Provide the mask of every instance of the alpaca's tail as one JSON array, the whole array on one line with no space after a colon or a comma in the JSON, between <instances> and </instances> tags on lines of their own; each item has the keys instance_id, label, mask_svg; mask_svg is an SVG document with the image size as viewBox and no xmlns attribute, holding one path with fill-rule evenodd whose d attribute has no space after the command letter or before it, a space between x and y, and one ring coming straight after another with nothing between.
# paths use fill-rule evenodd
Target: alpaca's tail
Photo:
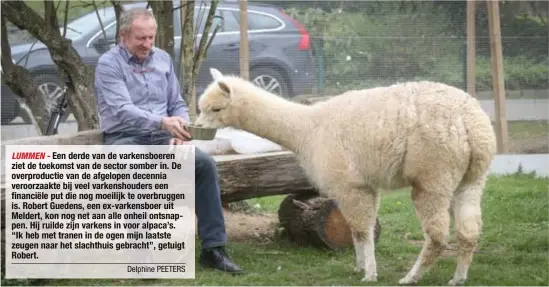
<instances>
[{"instance_id":1,"label":"alpaca's tail","mask_svg":"<svg viewBox=\"0 0 549 287\"><path fill-rule=\"evenodd\" d=\"M469 167L463 178L463 183L469 183L474 181L479 177L486 173L490 166L497 149L496 142L496 136L489 117L482 109L477 102L472 105L468 105L468 109L464 110L464 121L468 136L468 139L471 150Z\"/></svg>"}]
</instances>

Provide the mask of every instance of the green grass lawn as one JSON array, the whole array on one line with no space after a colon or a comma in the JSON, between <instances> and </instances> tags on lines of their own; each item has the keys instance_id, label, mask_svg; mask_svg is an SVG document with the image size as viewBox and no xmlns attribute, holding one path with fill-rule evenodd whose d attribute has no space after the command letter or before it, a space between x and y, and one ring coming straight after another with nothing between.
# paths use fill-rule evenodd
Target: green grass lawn
<instances>
[{"instance_id":1,"label":"green grass lawn","mask_svg":"<svg viewBox=\"0 0 549 287\"><path fill-rule=\"evenodd\" d=\"M521 174L512 176L490 178L484 198L484 229L479 249L470 268L468 285L547 285L549 281L548 247L549 209L548 178L535 178L530 175ZM238 263L246 269L247 274L235 277L211 270L204 270L197 266L196 280L50 280L39 283L43 285L304 285L363 285L360 281L363 275L353 273L354 257L352 250L334 252L309 248L298 248L282 239L267 245L258 245L234 242L230 246L229 251ZM373 285L395 285L413 264L420 250L419 240L422 240L422 234L412 206L409 194L404 190L383 195L380 216L382 231L379 243L376 248L378 267L378 283ZM430 272L425 275L419 285L445 285L454 272L455 257L442 257ZM259 203L263 212L276 212L281 196L249 200L250 205Z\"/></svg>"},{"instance_id":2,"label":"green grass lawn","mask_svg":"<svg viewBox=\"0 0 549 287\"><path fill-rule=\"evenodd\" d=\"M547 153L549 148L549 121L545 120L541 120L537 121L508 121L508 135L510 151L516 153Z\"/></svg>"},{"instance_id":3,"label":"green grass lawn","mask_svg":"<svg viewBox=\"0 0 549 287\"><path fill-rule=\"evenodd\" d=\"M549 136L549 121L545 120L540 120L536 121L509 121L508 124L509 139L524 139L538 137L543 137L547 140Z\"/></svg>"}]
</instances>

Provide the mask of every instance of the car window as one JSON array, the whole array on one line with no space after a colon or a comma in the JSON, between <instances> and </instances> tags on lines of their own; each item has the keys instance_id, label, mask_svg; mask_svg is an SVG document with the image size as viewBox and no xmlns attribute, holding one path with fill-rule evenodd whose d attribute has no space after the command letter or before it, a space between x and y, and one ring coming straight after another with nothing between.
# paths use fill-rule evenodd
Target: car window
<instances>
[{"instance_id":1,"label":"car window","mask_svg":"<svg viewBox=\"0 0 549 287\"><path fill-rule=\"evenodd\" d=\"M249 26L250 30L269 29L273 29L277 28L282 25L279 21L269 16L261 14L255 13L250 13L248 14L248 18Z\"/></svg>"},{"instance_id":2,"label":"car window","mask_svg":"<svg viewBox=\"0 0 549 287\"><path fill-rule=\"evenodd\" d=\"M116 36L117 31L116 27L117 28L116 22L110 22L113 24L111 25L105 29L105 35L104 37L102 30L101 32L101 28L98 29L97 34L93 35L94 38L92 38L92 45L96 43L100 39L106 38L106 40L110 41L114 41Z\"/></svg>"},{"instance_id":3,"label":"car window","mask_svg":"<svg viewBox=\"0 0 549 287\"><path fill-rule=\"evenodd\" d=\"M240 31L240 28L239 23L237 19L234 14L230 11L224 10L222 10L223 22L223 26L221 32L229 32Z\"/></svg>"},{"instance_id":4,"label":"car window","mask_svg":"<svg viewBox=\"0 0 549 287\"><path fill-rule=\"evenodd\" d=\"M270 16L250 11L248 11L248 30L253 30L274 29L278 28L283 25L276 19ZM237 20L240 24L240 18L239 11L234 11L233 15Z\"/></svg>"},{"instance_id":5,"label":"car window","mask_svg":"<svg viewBox=\"0 0 549 287\"><path fill-rule=\"evenodd\" d=\"M73 41L95 30L101 30L98 18L98 13L103 23L112 21L115 17L114 9L101 9L99 13L93 12L89 13L68 23L67 28L66 38L73 40ZM61 27L61 33L63 33L63 27Z\"/></svg>"},{"instance_id":6,"label":"car window","mask_svg":"<svg viewBox=\"0 0 549 287\"><path fill-rule=\"evenodd\" d=\"M202 35L209 12L210 7L204 7L200 6L200 7L195 8L194 21L195 26L195 31L198 31L198 35ZM220 24L222 25L221 13L219 9L216 9L210 30L210 34L213 30L216 26L216 25ZM222 32L223 30L223 26L222 26L218 32ZM199 26L197 30L196 28L199 24Z\"/></svg>"},{"instance_id":7,"label":"car window","mask_svg":"<svg viewBox=\"0 0 549 287\"><path fill-rule=\"evenodd\" d=\"M213 19L211 29L210 31L213 32L213 29L218 25L220 25L220 30L217 32L223 32L224 30L224 25L223 20L221 16L221 11L218 10L217 9ZM207 16L207 12L204 16L202 30L205 25L206 20Z\"/></svg>"},{"instance_id":8,"label":"car window","mask_svg":"<svg viewBox=\"0 0 549 287\"><path fill-rule=\"evenodd\" d=\"M107 40L111 40L115 39L117 30L116 29L117 26L116 23L115 23L106 29L105 30L106 38ZM102 38L103 36L103 34L101 30L100 29L100 33L97 39Z\"/></svg>"}]
</instances>

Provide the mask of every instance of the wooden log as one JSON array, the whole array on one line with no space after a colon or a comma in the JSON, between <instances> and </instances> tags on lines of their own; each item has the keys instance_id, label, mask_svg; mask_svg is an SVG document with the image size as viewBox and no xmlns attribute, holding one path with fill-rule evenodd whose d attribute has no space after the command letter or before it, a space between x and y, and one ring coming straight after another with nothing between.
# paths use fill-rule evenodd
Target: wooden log
<instances>
[{"instance_id":1,"label":"wooden log","mask_svg":"<svg viewBox=\"0 0 549 287\"><path fill-rule=\"evenodd\" d=\"M245 155L226 155L214 156L217 166L220 178L221 196L224 203L249 199L259 197L297 193L311 194L316 192L306 177L302 169L299 165L294 154L288 151Z\"/></svg>"},{"instance_id":2,"label":"wooden log","mask_svg":"<svg viewBox=\"0 0 549 287\"><path fill-rule=\"evenodd\" d=\"M336 202L327 198L312 194L290 194L281 203L278 213L280 226L284 229L283 234L285 234L289 240L301 246L305 246L310 245L319 248L325 248L333 250L340 250L353 247L353 241L350 228L337 206ZM377 218L374 234L374 241L378 242L381 231L381 226Z\"/></svg>"}]
</instances>

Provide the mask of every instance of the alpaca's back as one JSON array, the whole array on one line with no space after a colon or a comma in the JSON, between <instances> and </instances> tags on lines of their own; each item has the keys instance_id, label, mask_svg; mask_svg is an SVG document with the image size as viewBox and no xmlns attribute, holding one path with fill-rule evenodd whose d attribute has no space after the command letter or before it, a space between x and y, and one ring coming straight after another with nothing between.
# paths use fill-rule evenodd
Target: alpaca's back
<instances>
[{"instance_id":1,"label":"alpaca's back","mask_svg":"<svg viewBox=\"0 0 549 287\"><path fill-rule=\"evenodd\" d=\"M327 155L329 150L335 151L341 149L346 156L336 156L340 159L339 168L351 168L358 177L366 175L371 183L384 187L397 187L409 184L418 174L435 172L440 169L453 168L461 177L467 170L470 158L471 146L469 142L468 129L476 129L489 132L486 136L488 144L492 142L491 122L481 109L476 100L464 92L442 84L427 82L412 82L367 90L351 91L316 105L319 127L314 133L323 145L311 145L313 153ZM473 112L475 118L468 117Z\"/></svg>"}]
</instances>

